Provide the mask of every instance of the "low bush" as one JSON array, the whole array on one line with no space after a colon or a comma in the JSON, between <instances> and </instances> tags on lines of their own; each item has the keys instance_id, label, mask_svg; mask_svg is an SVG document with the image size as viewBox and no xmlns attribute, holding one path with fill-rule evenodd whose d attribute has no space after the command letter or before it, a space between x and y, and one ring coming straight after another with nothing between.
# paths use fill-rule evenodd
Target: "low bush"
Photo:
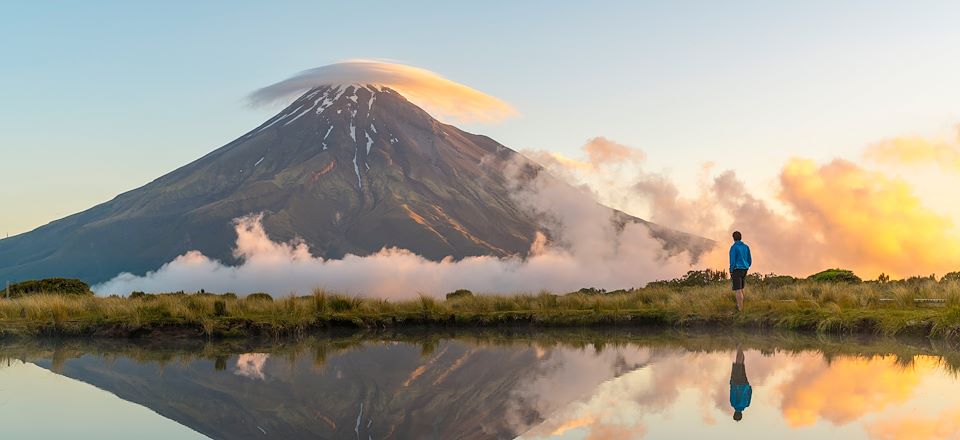
<instances>
[{"instance_id":1,"label":"low bush","mask_svg":"<svg viewBox=\"0 0 960 440\"><path fill-rule=\"evenodd\" d=\"M94 295L88 284L78 279L58 278L49 278L38 280L30 280L12 284L2 292L2 297L11 297L15 298L27 295L44 294L69 295Z\"/></svg>"},{"instance_id":2,"label":"low bush","mask_svg":"<svg viewBox=\"0 0 960 440\"><path fill-rule=\"evenodd\" d=\"M272 302L273 298L270 294L259 292L261 293L253 293L246 296L245 300L253 302L258 301L263 301Z\"/></svg>"},{"instance_id":3,"label":"low bush","mask_svg":"<svg viewBox=\"0 0 960 440\"><path fill-rule=\"evenodd\" d=\"M458 290L446 294L446 299L449 300L460 298L472 297L473 293L469 290L465 289L458 289Z\"/></svg>"},{"instance_id":4,"label":"low bush","mask_svg":"<svg viewBox=\"0 0 960 440\"><path fill-rule=\"evenodd\" d=\"M812 275L807 278L809 280L822 282L841 283L861 283L862 279L849 270L841 269L828 269Z\"/></svg>"}]
</instances>

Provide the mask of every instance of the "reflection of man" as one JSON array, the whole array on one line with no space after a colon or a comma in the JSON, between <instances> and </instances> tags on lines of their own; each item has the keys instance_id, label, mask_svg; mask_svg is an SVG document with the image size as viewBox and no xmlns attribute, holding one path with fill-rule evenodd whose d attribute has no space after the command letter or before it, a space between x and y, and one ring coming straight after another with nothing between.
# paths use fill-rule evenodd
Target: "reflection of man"
<instances>
[{"instance_id":1,"label":"reflection of man","mask_svg":"<svg viewBox=\"0 0 960 440\"><path fill-rule=\"evenodd\" d=\"M752 395L752 388L748 381L745 370L744 357L743 351L738 347L735 361L732 366L730 385L730 403L734 410L733 419L739 422L742 418L742 411L746 409L750 404Z\"/></svg>"}]
</instances>

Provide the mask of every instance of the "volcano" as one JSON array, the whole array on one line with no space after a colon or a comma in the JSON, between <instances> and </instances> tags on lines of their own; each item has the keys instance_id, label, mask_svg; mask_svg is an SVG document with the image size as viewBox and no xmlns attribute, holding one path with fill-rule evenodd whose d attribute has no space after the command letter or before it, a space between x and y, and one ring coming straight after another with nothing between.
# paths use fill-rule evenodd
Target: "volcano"
<instances>
[{"instance_id":1,"label":"volcano","mask_svg":"<svg viewBox=\"0 0 960 440\"><path fill-rule=\"evenodd\" d=\"M347 254L368 255L388 246L406 249L433 260L480 255L525 256L541 227L535 214L521 207L511 195L511 181L502 164L522 162L526 176L545 172L541 167L486 136L472 134L440 122L389 87L367 84L314 86L271 119L243 136L187 165L105 203L0 242L0 282L57 276L79 278L91 283L104 282L122 271L141 275L192 249L227 263L237 263L232 251L235 239L233 219L253 213L263 213L263 224L271 239L277 241L303 240L317 257L340 258ZM700 251L711 243L611 210L613 221L646 223L667 249Z\"/></svg>"}]
</instances>

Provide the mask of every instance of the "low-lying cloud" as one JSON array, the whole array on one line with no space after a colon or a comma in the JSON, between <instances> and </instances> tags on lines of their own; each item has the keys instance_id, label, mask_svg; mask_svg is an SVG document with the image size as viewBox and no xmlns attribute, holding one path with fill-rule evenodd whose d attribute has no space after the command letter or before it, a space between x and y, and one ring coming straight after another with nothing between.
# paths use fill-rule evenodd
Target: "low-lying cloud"
<instances>
[{"instance_id":1,"label":"low-lying cloud","mask_svg":"<svg viewBox=\"0 0 960 440\"><path fill-rule=\"evenodd\" d=\"M415 297L419 294L440 295L461 288L483 293L537 292L543 290L566 293L587 286L610 289L642 286L653 280L673 277L689 269L691 259L687 254L671 255L664 251L664 243L652 237L646 225L629 223L621 227L614 222L613 211L597 203L592 194L542 173L528 180L515 179L512 195L520 205L542 220L542 228L552 239L548 241L542 236L534 242L530 254L525 258L470 257L459 260L430 261L405 249L387 248L368 256L349 255L339 260L327 260L312 256L308 246L301 241L282 243L271 241L262 226L262 215L253 215L235 220L237 238L234 254L243 264L229 267L194 250L145 275L122 274L93 289L100 294L126 294L132 291L160 292L204 290L244 294L261 291L279 295L308 292L317 287L350 294L394 299ZM508 177L522 174L523 162L505 164Z\"/></svg>"},{"instance_id":2,"label":"low-lying cloud","mask_svg":"<svg viewBox=\"0 0 960 440\"><path fill-rule=\"evenodd\" d=\"M303 71L287 79L257 90L248 96L249 103L256 106L286 101L312 88L327 85L372 84L389 87L438 118L450 122L494 122L516 115L516 110L504 101L462 84L450 80L428 70L408 65L372 60L350 60Z\"/></svg>"}]
</instances>

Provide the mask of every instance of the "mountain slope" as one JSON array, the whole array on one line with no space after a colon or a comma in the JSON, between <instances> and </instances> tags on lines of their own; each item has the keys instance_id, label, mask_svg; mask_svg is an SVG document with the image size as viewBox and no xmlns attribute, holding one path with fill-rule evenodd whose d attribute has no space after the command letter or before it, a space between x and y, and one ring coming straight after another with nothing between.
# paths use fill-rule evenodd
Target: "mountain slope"
<instances>
[{"instance_id":1,"label":"mountain slope","mask_svg":"<svg viewBox=\"0 0 960 440\"><path fill-rule=\"evenodd\" d=\"M348 253L363 255L396 245L431 259L477 255L522 255L528 250L539 227L536 219L510 197L510 183L498 164L525 158L487 137L471 134L441 123L391 89L369 85L315 87L259 127L223 147L140 188L121 194L111 201L0 242L0 280L17 280L54 276L77 277L96 284L124 271L140 274L156 268L191 249L228 263L236 263L231 251L235 238L231 220L252 213L264 212L264 226L271 239L284 242L300 236L317 256L337 259ZM656 227L654 233L672 242L687 236ZM622 214L622 221L641 221Z\"/></svg>"}]
</instances>

